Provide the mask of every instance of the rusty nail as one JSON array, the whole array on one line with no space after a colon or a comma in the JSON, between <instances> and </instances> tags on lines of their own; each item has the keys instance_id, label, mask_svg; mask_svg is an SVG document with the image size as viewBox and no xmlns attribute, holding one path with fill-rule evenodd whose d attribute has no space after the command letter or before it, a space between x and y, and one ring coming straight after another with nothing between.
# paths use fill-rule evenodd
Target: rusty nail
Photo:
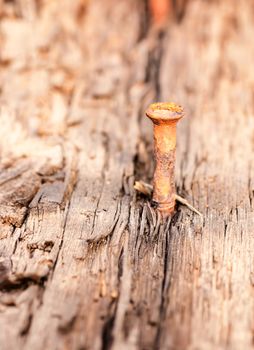
<instances>
[{"instance_id":1,"label":"rusty nail","mask_svg":"<svg viewBox=\"0 0 254 350\"><path fill-rule=\"evenodd\" d=\"M174 176L176 141L176 125L179 119L181 119L184 115L184 111L182 107L174 103L155 103L150 105L145 114L152 120L154 127L154 150L156 166L155 167L153 191L153 205L161 212L163 217L167 217L174 211L175 203L175 181Z\"/></svg>"},{"instance_id":2,"label":"rusty nail","mask_svg":"<svg viewBox=\"0 0 254 350\"><path fill-rule=\"evenodd\" d=\"M150 12L152 16L153 22L158 25L160 25L165 24L172 11L172 7L171 0L149 0L149 6Z\"/></svg>"}]
</instances>

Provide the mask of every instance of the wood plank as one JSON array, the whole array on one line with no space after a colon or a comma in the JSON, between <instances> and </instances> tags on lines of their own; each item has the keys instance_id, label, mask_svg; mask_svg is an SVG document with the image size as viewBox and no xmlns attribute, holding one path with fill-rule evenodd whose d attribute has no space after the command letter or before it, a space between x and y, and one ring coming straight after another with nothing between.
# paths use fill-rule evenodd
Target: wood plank
<instances>
[{"instance_id":1,"label":"wood plank","mask_svg":"<svg viewBox=\"0 0 254 350\"><path fill-rule=\"evenodd\" d=\"M89 1L61 1L61 12L57 2L21 1L0 3L0 61L1 103L0 118L0 349L175 349L253 349L253 148L253 86L252 60L254 47L252 38L253 26L252 3L241 0L234 4L230 1L205 2L198 0L175 2L175 15L164 29L156 30L151 24L145 1L129 0ZM153 167L151 123L144 116L145 107L155 99L173 100L186 107L187 117L179 124L176 174L177 192L186 198L203 214L203 219L179 205L173 218L164 223L145 198L133 190L134 179L152 182Z\"/></svg>"}]
</instances>

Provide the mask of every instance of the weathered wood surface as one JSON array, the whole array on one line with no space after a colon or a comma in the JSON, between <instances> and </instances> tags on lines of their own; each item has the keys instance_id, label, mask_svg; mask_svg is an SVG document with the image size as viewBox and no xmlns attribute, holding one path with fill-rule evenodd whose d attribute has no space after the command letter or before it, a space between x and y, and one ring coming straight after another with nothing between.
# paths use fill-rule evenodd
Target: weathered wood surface
<instances>
[{"instance_id":1,"label":"weathered wood surface","mask_svg":"<svg viewBox=\"0 0 254 350\"><path fill-rule=\"evenodd\" d=\"M164 31L158 32L150 24L146 2L136 0L78 1L40 1L26 0L8 1L0 0L0 82L1 86L0 113L0 350L29 349L168 349L172 350L253 349L254 309L254 224L253 219L254 163L253 159L254 111L253 97L254 79L253 67L254 47L253 1L213 1L191 0L183 12L182 1ZM179 124L176 175L178 193L185 197L204 215L203 219L180 205L173 219L162 226L159 216L150 208L148 200L140 197L133 189L134 179L151 182L153 168L151 123L144 118L144 109L149 103L158 100L174 100L186 107L188 117Z\"/></svg>"}]
</instances>

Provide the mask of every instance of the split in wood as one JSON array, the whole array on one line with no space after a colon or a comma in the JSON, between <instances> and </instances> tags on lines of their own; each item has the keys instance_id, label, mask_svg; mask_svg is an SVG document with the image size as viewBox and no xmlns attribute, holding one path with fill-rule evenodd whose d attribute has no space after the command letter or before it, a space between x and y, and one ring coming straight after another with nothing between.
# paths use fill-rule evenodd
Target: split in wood
<instances>
[{"instance_id":1,"label":"split in wood","mask_svg":"<svg viewBox=\"0 0 254 350\"><path fill-rule=\"evenodd\" d=\"M143 181L136 181L134 185L134 189L139 192L143 194L148 197L151 197L153 192L153 186ZM186 206L191 210L200 216L203 217L203 215L195 208L184 198L176 194L175 195L175 200L182 204Z\"/></svg>"}]
</instances>

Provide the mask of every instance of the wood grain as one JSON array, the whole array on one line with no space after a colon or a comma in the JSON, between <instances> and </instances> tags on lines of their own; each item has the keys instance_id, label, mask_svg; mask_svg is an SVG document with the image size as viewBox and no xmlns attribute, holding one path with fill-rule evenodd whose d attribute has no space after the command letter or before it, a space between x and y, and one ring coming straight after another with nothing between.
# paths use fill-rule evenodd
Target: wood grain
<instances>
[{"instance_id":1,"label":"wood grain","mask_svg":"<svg viewBox=\"0 0 254 350\"><path fill-rule=\"evenodd\" d=\"M25 349L76 349L128 350L135 349L196 350L219 349L246 350L253 349L254 221L253 211L254 175L253 152L254 112L253 97L254 77L252 65L254 51L253 36L253 1L179 1L174 3L175 13L166 26L160 29L153 27L146 1L128 0L78 0L44 1L24 0L0 1L0 124L0 350ZM177 192L202 213L202 218L180 204L174 216L165 223L151 207L148 200L133 189L134 180L152 181L153 168L152 141L152 124L145 118L144 109L155 100L171 100L186 107L187 117L179 123L178 134L176 176Z\"/></svg>"}]
</instances>

